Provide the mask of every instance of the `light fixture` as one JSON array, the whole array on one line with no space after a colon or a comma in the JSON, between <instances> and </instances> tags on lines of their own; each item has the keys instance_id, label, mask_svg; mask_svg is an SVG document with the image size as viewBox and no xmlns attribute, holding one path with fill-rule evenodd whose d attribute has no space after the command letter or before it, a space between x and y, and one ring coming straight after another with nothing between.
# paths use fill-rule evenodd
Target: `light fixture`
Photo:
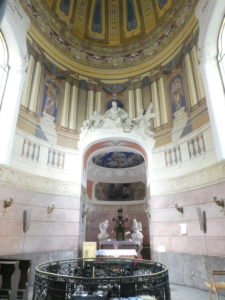
<instances>
[{"instance_id":1,"label":"light fixture","mask_svg":"<svg viewBox=\"0 0 225 300\"><path fill-rule=\"evenodd\" d=\"M216 204L217 205L222 208L221 211L222 212L225 214L225 203L224 199L218 200L220 199L217 199L216 195L215 197L214 195L213 200Z\"/></svg>"},{"instance_id":2,"label":"light fixture","mask_svg":"<svg viewBox=\"0 0 225 300\"><path fill-rule=\"evenodd\" d=\"M213 199L214 202L219 206L223 208L225 207L224 199L219 200L219 198L218 200L216 196L214 196Z\"/></svg>"},{"instance_id":3,"label":"light fixture","mask_svg":"<svg viewBox=\"0 0 225 300\"><path fill-rule=\"evenodd\" d=\"M175 204L175 207L177 211L183 214L184 210L182 206L178 206L178 204Z\"/></svg>"},{"instance_id":4,"label":"light fixture","mask_svg":"<svg viewBox=\"0 0 225 300\"><path fill-rule=\"evenodd\" d=\"M52 206L48 206L47 208L47 212L49 216L54 210L55 208L55 206L53 203Z\"/></svg>"},{"instance_id":5,"label":"light fixture","mask_svg":"<svg viewBox=\"0 0 225 300\"><path fill-rule=\"evenodd\" d=\"M10 197L9 200L4 200L3 205L4 211L3 209L3 214L5 214L7 208L9 208L12 204L14 200L14 198L12 197Z\"/></svg>"}]
</instances>

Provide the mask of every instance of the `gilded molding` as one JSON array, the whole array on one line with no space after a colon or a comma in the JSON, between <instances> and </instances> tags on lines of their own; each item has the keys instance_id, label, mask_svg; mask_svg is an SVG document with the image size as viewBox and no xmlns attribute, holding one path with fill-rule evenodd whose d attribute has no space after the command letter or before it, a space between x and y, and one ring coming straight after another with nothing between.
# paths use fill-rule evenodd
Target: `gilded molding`
<instances>
[{"instance_id":1,"label":"gilded molding","mask_svg":"<svg viewBox=\"0 0 225 300\"><path fill-rule=\"evenodd\" d=\"M156 181L152 180L150 184L151 186L151 196L156 196L188 191L200 188L219 183L225 181L225 159L208 167L200 170L195 171L185 175L168 179L162 180L158 180Z\"/></svg>"},{"instance_id":2,"label":"gilded molding","mask_svg":"<svg viewBox=\"0 0 225 300\"><path fill-rule=\"evenodd\" d=\"M6 184L11 186L40 193L46 193L55 195L70 196L74 196L79 197L80 193L80 185L74 182L65 182L58 180L51 179L44 177L34 175L17 170L8 166L0 165L0 183Z\"/></svg>"}]
</instances>

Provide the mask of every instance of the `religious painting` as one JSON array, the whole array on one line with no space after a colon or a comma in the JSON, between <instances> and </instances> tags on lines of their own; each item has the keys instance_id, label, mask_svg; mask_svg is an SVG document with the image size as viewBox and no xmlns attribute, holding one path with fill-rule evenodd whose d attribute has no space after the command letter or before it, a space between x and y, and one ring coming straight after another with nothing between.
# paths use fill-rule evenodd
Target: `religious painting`
<instances>
[{"instance_id":1,"label":"religious painting","mask_svg":"<svg viewBox=\"0 0 225 300\"><path fill-rule=\"evenodd\" d=\"M59 87L57 81L52 79L48 79L45 81L44 88L43 98L42 107L42 112L46 113L54 117L54 121L56 121L58 110L58 105L59 91Z\"/></svg>"},{"instance_id":2,"label":"religious painting","mask_svg":"<svg viewBox=\"0 0 225 300\"><path fill-rule=\"evenodd\" d=\"M160 9L164 9L163 8L168 1L169 0L158 0L158 4Z\"/></svg>"},{"instance_id":3,"label":"religious painting","mask_svg":"<svg viewBox=\"0 0 225 300\"><path fill-rule=\"evenodd\" d=\"M62 0L60 1L60 5L59 7L62 12L67 16L69 15L70 3L72 1L68 0Z\"/></svg>"},{"instance_id":4,"label":"religious painting","mask_svg":"<svg viewBox=\"0 0 225 300\"><path fill-rule=\"evenodd\" d=\"M96 184L95 189L95 197L97 200L104 201L129 201L142 200L146 197L145 185L143 182L127 183L104 183L100 182Z\"/></svg>"},{"instance_id":5,"label":"religious painting","mask_svg":"<svg viewBox=\"0 0 225 300\"><path fill-rule=\"evenodd\" d=\"M139 154L131 152L108 152L110 153L105 153L95 156L92 160L96 165L107 168L127 168L137 166L144 162L144 158Z\"/></svg>"},{"instance_id":6,"label":"religious painting","mask_svg":"<svg viewBox=\"0 0 225 300\"><path fill-rule=\"evenodd\" d=\"M182 74L181 72L177 72L170 75L168 76L169 82L169 93L171 102L172 112L174 117L175 112L179 111L183 106L184 110L186 106L186 101L184 91L183 81Z\"/></svg>"}]
</instances>

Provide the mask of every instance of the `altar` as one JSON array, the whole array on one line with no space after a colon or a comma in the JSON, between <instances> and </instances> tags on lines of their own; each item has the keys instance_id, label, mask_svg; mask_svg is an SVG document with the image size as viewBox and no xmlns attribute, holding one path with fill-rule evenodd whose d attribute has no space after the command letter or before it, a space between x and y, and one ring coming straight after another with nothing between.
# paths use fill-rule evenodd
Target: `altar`
<instances>
[{"instance_id":1,"label":"altar","mask_svg":"<svg viewBox=\"0 0 225 300\"><path fill-rule=\"evenodd\" d=\"M134 249L101 249L97 250L97 257L105 257L122 258L126 258L133 259L137 257L137 251Z\"/></svg>"},{"instance_id":2,"label":"altar","mask_svg":"<svg viewBox=\"0 0 225 300\"><path fill-rule=\"evenodd\" d=\"M133 256L133 258L137 257L142 258L141 253L140 253L143 247L142 244L143 240L142 225L140 221L137 221L134 217L132 227L130 232L127 229L124 223L128 221L128 217L124 218L123 216L123 212L122 208L119 208L117 217L112 219L116 224L114 229L116 233L116 238L110 238L109 234L107 231L109 225L109 221L107 219L103 221L99 224L99 228L100 232L98 235L98 248L97 255L101 256L124 257L128 257ZM130 238L126 237L130 235ZM102 252L100 250L106 250Z\"/></svg>"},{"instance_id":3,"label":"altar","mask_svg":"<svg viewBox=\"0 0 225 300\"><path fill-rule=\"evenodd\" d=\"M142 245L140 241L129 240L118 241L114 239L109 239L105 240L99 241L99 250L124 250L122 251L121 252L121 256L126 250L128 254L132 253L129 251L133 250L132 255L137 257L141 257L140 251L142 250Z\"/></svg>"}]
</instances>

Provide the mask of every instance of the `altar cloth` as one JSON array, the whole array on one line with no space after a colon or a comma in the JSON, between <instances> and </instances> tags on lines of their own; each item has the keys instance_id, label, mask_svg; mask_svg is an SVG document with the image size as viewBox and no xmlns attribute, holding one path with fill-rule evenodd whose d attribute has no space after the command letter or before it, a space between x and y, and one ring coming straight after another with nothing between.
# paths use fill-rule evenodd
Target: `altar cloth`
<instances>
[{"instance_id":1,"label":"altar cloth","mask_svg":"<svg viewBox=\"0 0 225 300\"><path fill-rule=\"evenodd\" d=\"M137 257L137 253L135 249L101 249L97 250L97 256L101 256L120 257Z\"/></svg>"}]
</instances>

